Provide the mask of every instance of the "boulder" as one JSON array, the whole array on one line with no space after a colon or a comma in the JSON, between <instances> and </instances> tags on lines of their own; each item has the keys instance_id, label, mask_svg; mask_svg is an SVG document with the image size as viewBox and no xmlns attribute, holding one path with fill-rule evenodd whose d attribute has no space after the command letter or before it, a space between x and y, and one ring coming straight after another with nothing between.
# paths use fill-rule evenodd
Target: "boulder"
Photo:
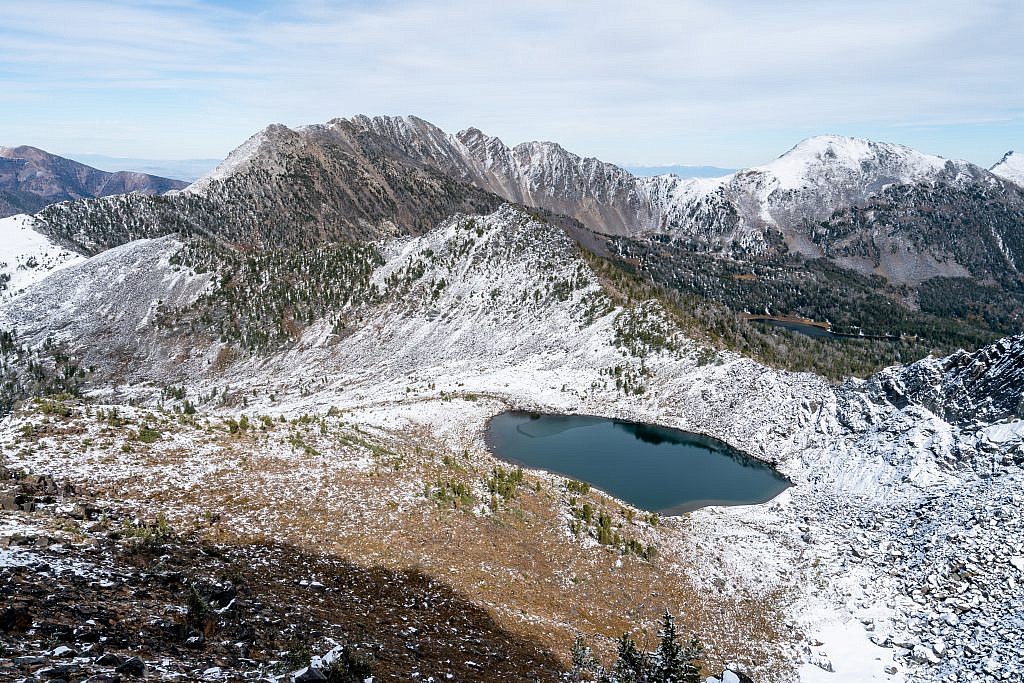
<instances>
[{"instance_id":1,"label":"boulder","mask_svg":"<svg viewBox=\"0 0 1024 683\"><path fill-rule=\"evenodd\" d=\"M78 664L63 664L58 666L48 667L40 670L35 673L36 677L46 680L70 680L80 672L81 668Z\"/></svg>"},{"instance_id":2,"label":"boulder","mask_svg":"<svg viewBox=\"0 0 1024 683\"><path fill-rule=\"evenodd\" d=\"M16 632L22 632L28 630L32 624L32 619L28 609L23 606L14 606L4 609L0 614L0 631L7 633Z\"/></svg>"},{"instance_id":3,"label":"boulder","mask_svg":"<svg viewBox=\"0 0 1024 683\"><path fill-rule=\"evenodd\" d=\"M115 668L115 672L123 675L135 677L140 677L144 676L147 668L145 663L139 657L132 657Z\"/></svg>"},{"instance_id":4,"label":"boulder","mask_svg":"<svg viewBox=\"0 0 1024 683\"><path fill-rule=\"evenodd\" d=\"M95 661L96 664L101 666L116 667L120 666L122 663L122 659L118 656L112 653L106 653L98 657Z\"/></svg>"},{"instance_id":5,"label":"boulder","mask_svg":"<svg viewBox=\"0 0 1024 683\"><path fill-rule=\"evenodd\" d=\"M312 683L320 681L327 681L328 679L319 668L307 667L292 674L292 679L293 683Z\"/></svg>"},{"instance_id":6,"label":"boulder","mask_svg":"<svg viewBox=\"0 0 1024 683\"><path fill-rule=\"evenodd\" d=\"M56 658L71 658L76 657L78 653L74 649L67 646L61 645L51 651L50 656Z\"/></svg>"}]
</instances>

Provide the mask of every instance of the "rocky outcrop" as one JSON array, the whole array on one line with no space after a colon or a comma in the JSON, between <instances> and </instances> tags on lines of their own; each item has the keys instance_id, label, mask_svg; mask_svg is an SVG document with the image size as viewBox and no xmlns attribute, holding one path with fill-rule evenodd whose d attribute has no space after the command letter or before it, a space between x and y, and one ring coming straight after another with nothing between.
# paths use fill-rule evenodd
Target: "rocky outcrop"
<instances>
[{"instance_id":1,"label":"rocky outcrop","mask_svg":"<svg viewBox=\"0 0 1024 683\"><path fill-rule=\"evenodd\" d=\"M1020 186L1024 186L1024 154L1017 152L1011 150L1004 155L1001 160L990 169L992 173Z\"/></svg>"},{"instance_id":2,"label":"rocky outcrop","mask_svg":"<svg viewBox=\"0 0 1024 683\"><path fill-rule=\"evenodd\" d=\"M904 366L887 369L869 380L863 389L873 400L902 408L914 404L922 406L947 421L961 425L994 422L1007 419L1024 419L1024 334L1000 340L973 353L961 351L945 358L929 358Z\"/></svg>"}]
</instances>

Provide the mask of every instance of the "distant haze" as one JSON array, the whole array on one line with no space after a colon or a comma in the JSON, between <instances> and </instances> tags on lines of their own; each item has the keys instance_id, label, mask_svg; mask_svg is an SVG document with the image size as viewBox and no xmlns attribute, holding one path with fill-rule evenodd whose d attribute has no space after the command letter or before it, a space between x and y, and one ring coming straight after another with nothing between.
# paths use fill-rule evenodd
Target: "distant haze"
<instances>
[{"instance_id":1,"label":"distant haze","mask_svg":"<svg viewBox=\"0 0 1024 683\"><path fill-rule=\"evenodd\" d=\"M114 157L97 154L69 154L68 157L98 169L111 172L123 170L141 172L191 182L195 181L217 166L221 159L149 159ZM714 166L681 164L651 165L640 165L620 164L620 166L636 176L654 176L666 174L673 174L682 178L719 177L734 173L737 169Z\"/></svg>"},{"instance_id":2,"label":"distant haze","mask_svg":"<svg viewBox=\"0 0 1024 683\"><path fill-rule=\"evenodd\" d=\"M221 159L184 159L180 160L125 158L94 154L70 154L66 157L104 171L135 171L190 182L194 181L211 170L219 163Z\"/></svg>"},{"instance_id":3,"label":"distant haze","mask_svg":"<svg viewBox=\"0 0 1024 683\"><path fill-rule=\"evenodd\" d=\"M625 169L637 176L654 176L666 174L673 174L682 178L713 177L720 177L733 173L738 169L713 166L687 165L663 165L647 166L621 165Z\"/></svg>"}]
</instances>

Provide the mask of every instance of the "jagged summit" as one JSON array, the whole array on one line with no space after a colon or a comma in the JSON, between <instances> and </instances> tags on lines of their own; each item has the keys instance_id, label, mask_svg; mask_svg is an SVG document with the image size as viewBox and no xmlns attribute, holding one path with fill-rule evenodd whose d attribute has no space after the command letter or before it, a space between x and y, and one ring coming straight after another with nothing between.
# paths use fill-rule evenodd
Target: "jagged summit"
<instances>
[{"instance_id":1,"label":"jagged summit","mask_svg":"<svg viewBox=\"0 0 1024 683\"><path fill-rule=\"evenodd\" d=\"M1024 186L1024 154L1011 150L1006 153L998 163L991 167L991 172L996 175L1020 186Z\"/></svg>"},{"instance_id":2,"label":"jagged summit","mask_svg":"<svg viewBox=\"0 0 1024 683\"><path fill-rule=\"evenodd\" d=\"M995 168L1008 161L1017 154L1014 150L1008 150L1003 156L1000 161L993 165L990 170Z\"/></svg>"},{"instance_id":3,"label":"jagged summit","mask_svg":"<svg viewBox=\"0 0 1024 683\"><path fill-rule=\"evenodd\" d=\"M899 145L836 135L811 136L769 163L712 179L683 179L670 175L639 178L613 164L571 152L555 142L535 141L511 145L474 127L452 134L417 116L356 116L295 128L274 124L252 136L213 171L182 193L183 200L202 202L203 230L229 232L233 241L277 245L422 233L453 213L490 211L505 201L571 217L599 236L642 238L656 234L706 251L740 255L794 251L811 258L828 257L865 274L879 274L894 282L914 284L935 276L1012 276L1024 256L1012 234L1004 233L1024 206L1021 190L971 163L943 159ZM988 215L986 229L976 220L956 231L966 243L955 245L939 227L963 215ZM155 236L180 231L178 211L165 228L135 231L136 236ZM77 230L86 217L61 216L61 222ZM986 245L981 253L965 247L970 240ZM1003 254L1004 265L990 263L992 254ZM132 224L122 216L114 224ZM879 211L863 211L877 204Z\"/></svg>"},{"instance_id":4,"label":"jagged summit","mask_svg":"<svg viewBox=\"0 0 1024 683\"><path fill-rule=\"evenodd\" d=\"M201 194L205 192L214 181L222 181L237 172L248 162L255 157L260 148L268 141L273 139L276 134L282 134L286 131L290 133L294 132L282 124L271 124L262 130L254 134L238 147L231 151L227 157L212 170L188 186L184 191L190 193Z\"/></svg>"}]
</instances>

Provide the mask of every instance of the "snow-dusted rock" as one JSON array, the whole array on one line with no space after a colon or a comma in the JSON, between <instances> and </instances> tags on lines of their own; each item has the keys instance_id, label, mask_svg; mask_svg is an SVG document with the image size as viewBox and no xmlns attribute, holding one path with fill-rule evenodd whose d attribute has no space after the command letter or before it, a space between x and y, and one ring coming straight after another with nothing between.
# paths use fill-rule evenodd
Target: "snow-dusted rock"
<instances>
[{"instance_id":1,"label":"snow-dusted rock","mask_svg":"<svg viewBox=\"0 0 1024 683\"><path fill-rule=\"evenodd\" d=\"M1024 154L1013 151L1008 151L1001 160L990 169L992 173L1018 185L1024 186Z\"/></svg>"}]
</instances>

